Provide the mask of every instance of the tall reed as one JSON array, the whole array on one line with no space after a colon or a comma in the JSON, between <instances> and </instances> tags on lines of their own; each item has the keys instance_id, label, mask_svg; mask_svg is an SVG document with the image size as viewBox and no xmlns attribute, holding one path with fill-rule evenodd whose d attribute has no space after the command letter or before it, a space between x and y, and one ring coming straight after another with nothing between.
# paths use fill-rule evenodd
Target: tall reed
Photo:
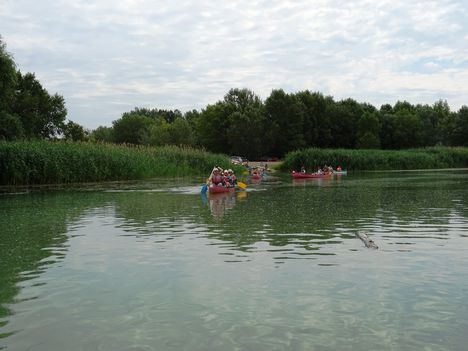
<instances>
[{"instance_id":1,"label":"tall reed","mask_svg":"<svg viewBox=\"0 0 468 351\"><path fill-rule=\"evenodd\" d=\"M352 170L395 170L426 169L468 167L468 148L458 147L432 147L428 148L401 150L377 150L325 149L311 148L292 152L286 155L280 169L286 171L300 169L302 165L309 171L314 171L319 167L326 165L330 165L334 167L340 166L345 169Z\"/></svg>"},{"instance_id":2,"label":"tall reed","mask_svg":"<svg viewBox=\"0 0 468 351\"><path fill-rule=\"evenodd\" d=\"M80 143L72 142L22 141L10 142L0 141L0 184L5 185L49 184L139 179L162 176L175 176L208 175L214 165L218 165L224 168L232 167L226 155L212 154L202 150L185 147L167 146L158 148L129 146L110 144Z\"/></svg>"}]
</instances>

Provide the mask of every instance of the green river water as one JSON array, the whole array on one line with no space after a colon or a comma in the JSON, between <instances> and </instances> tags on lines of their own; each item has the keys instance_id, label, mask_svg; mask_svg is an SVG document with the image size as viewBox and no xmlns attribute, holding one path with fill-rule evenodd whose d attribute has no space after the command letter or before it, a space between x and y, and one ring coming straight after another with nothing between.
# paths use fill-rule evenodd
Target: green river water
<instances>
[{"instance_id":1,"label":"green river water","mask_svg":"<svg viewBox=\"0 0 468 351\"><path fill-rule=\"evenodd\" d=\"M42 189L0 195L0 349L11 350L253 350L466 350L468 343L468 171L429 171L349 174L335 179L294 182L288 177L270 178L258 184L250 184L247 192L203 198L200 194L200 180L162 180ZM365 231L379 246L378 250L369 249L355 236L358 231Z\"/></svg>"}]
</instances>

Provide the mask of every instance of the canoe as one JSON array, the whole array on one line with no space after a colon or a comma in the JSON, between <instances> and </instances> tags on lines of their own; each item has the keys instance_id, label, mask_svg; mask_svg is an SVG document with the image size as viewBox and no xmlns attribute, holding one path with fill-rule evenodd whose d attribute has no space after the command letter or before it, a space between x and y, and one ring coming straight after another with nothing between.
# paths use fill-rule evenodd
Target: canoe
<instances>
[{"instance_id":1,"label":"canoe","mask_svg":"<svg viewBox=\"0 0 468 351\"><path fill-rule=\"evenodd\" d=\"M310 173L306 173L292 171L292 177L295 179L299 179L318 178L326 178L332 176L332 174L326 174Z\"/></svg>"},{"instance_id":2,"label":"canoe","mask_svg":"<svg viewBox=\"0 0 468 351\"><path fill-rule=\"evenodd\" d=\"M207 188L210 194L224 193L232 191L235 191L235 187L216 186L215 186L211 186Z\"/></svg>"},{"instance_id":3,"label":"canoe","mask_svg":"<svg viewBox=\"0 0 468 351\"><path fill-rule=\"evenodd\" d=\"M342 170L344 171L333 171L333 174L340 175L345 175L347 174L347 170Z\"/></svg>"}]
</instances>

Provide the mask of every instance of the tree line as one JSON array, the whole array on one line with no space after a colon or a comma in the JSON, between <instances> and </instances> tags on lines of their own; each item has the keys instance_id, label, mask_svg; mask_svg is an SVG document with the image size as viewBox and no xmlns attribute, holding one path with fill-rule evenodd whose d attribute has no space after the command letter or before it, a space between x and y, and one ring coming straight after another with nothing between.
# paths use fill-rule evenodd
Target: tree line
<instances>
[{"instance_id":1,"label":"tree line","mask_svg":"<svg viewBox=\"0 0 468 351\"><path fill-rule=\"evenodd\" d=\"M241 155L252 159L264 156L281 157L291 151L308 147L330 148L393 149L413 148L439 145L456 146L468 146L468 106L463 106L457 111L451 111L446 101L438 101L431 105L423 104L414 105L405 101L383 105L379 108L350 99L336 101L332 96L326 96L319 92L304 91L288 93L281 89L275 89L264 101L250 89L231 89L223 99L200 110L187 111L141 108L135 108L114 121L110 127L101 126L89 132L73 121L65 121L67 113L63 97L57 94L51 95L44 89L32 73L21 74L0 38L0 139L50 139L58 137L74 140L84 140L156 146L165 145L184 145L204 148L211 152Z\"/></svg>"},{"instance_id":2,"label":"tree line","mask_svg":"<svg viewBox=\"0 0 468 351\"><path fill-rule=\"evenodd\" d=\"M231 89L222 100L208 106L200 111L194 110L183 114L178 110L166 110L138 108L123 114L121 118L114 121L112 127L99 127L90 134L91 139L110 142L152 145L174 144L203 147L210 151L256 158L266 155L280 157L291 151L308 147L330 148L393 149L405 149L439 145L458 146L468 146L468 107L464 106L456 112L452 112L446 101L437 101L432 105L412 104L406 101L383 105L378 109L368 103L360 103L352 99L336 101L330 96L325 96L318 92L302 91L295 93L287 93L281 89L275 90L263 101L253 91L246 89Z\"/></svg>"}]
</instances>

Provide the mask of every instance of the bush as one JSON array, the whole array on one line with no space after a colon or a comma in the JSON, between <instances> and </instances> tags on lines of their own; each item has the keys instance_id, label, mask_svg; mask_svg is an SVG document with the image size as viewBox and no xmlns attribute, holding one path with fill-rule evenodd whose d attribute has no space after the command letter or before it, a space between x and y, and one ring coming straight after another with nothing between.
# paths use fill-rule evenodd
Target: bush
<instances>
[{"instance_id":1,"label":"bush","mask_svg":"<svg viewBox=\"0 0 468 351\"><path fill-rule=\"evenodd\" d=\"M48 184L139 179L162 176L169 176L208 175L215 164L225 168L232 167L226 155L212 154L199 149L170 146L157 148L145 147L133 147L122 145L91 143L32 141L16 141L10 142L0 141L0 184L6 185Z\"/></svg>"},{"instance_id":2,"label":"bush","mask_svg":"<svg viewBox=\"0 0 468 351\"><path fill-rule=\"evenodd\" d=\"M387 170L428 169L443 168L468 167L468 148L458 147L433 147L428 148L401 150L375 150L371 149L361 150L339 149L325 149L311 148L292 152L287 154L280 168L281 170L288 171L294 169L298 170L303 166L310 170L314 170L323 165L331 165L335 167L339 165L344 169L353 170Z\"/></svg>"}]
</instances>

